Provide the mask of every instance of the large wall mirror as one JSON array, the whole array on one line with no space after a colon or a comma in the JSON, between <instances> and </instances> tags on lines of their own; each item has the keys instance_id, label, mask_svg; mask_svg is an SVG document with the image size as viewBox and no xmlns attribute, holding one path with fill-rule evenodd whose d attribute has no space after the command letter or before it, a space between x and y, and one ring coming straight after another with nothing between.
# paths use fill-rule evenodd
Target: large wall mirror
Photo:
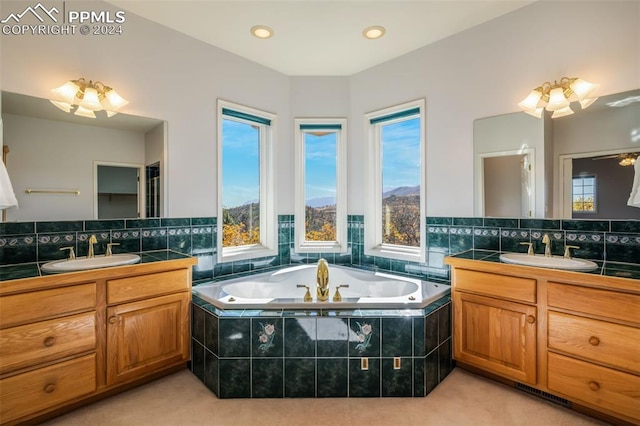
<instances>
[{"instance_id":1,"label":"large wall mirror","mask_svg":"<svg viewBox=\"0 0 640 426\"><path fill-rule=\"evenodd\" d=\"M9 150L6 159L6 166L20 207L6 210L6 221L79 220L148 217L161 217L166 210L166 165L167 123L162 120L124 114L120 113L110 118L98 115L95 119L80 117L59 110L47 100L15 93L2 92L2 111L3 143Z\"/></svg>"},{"instance_id":2,"label":"large wall mirror","mask_svg":"<svg viewBox=\"0 0 640 426\"><path fill-rule=\"evenodd\" d=\"M552 119L547 116L539 119L521 112L479 119L474 122L474 216L594 219L640 219L640 206L627 205L635 182L640 180L640 166L634 165L640 154L640 89L604 96L583 111L576 107L573 115Z\"/></svg>"}]
</instances>

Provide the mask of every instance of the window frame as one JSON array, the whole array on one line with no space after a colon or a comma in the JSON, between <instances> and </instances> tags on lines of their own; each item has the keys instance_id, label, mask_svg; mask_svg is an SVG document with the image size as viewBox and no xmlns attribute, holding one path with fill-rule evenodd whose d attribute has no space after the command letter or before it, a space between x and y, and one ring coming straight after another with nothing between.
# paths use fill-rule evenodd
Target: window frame
<instances>
[{"instance_id":1,"label":"window frame","mask_svg":"<svg viewBox=\"0 0 640 426\"><path fill-rule=\"evenodd\" d=\"M295 137L294 152L294 180L295 184L294 201L295 205L294 210L295 214L294 219L294 250L299 253L344 253L348 250L347 233L347 118L295 118L294 123L294 133ZM300 128L304 125L340 125L341 129L337 131L336 144L336 241L307 241L305 222L306 217L305 182L305 130Z\"/></svg>"},{"instance_id":2,"label":"window frame","mask_svg":"<svg viewBox=\"0 0 640 426\"><path fill-rule=\"evenodd\" d=\"M217 104L217 196L217 258L218 262L228 262L263 257L278 255L276 199L274 140L277 133L277 115L264 111L227 101L218 99ZM231 247L223 247L223 205L222 201L223 171L223 119L229 119L239 122L259 126L260 132L259 148L260 216L260 244L256 244ZM223 109L227 109L270 121L270 124L262 124L223 114Z\"/></svg>"},{"instance_id":3,"label":"window frame","mask_svg":"<svg viewBox=\"0 0 640 426\"><path fill-rule=\"evenodd\" d=\"M595 173L579 175L572 177L571 196L571 213L582 214L597 214L598 212L597 204L598 196L598 179ZM584 205L585 201L584 200L584 180L592 177L593 181L593 210L574 210L574 195L573 189L575 186L575 180L580 178L581 182L581 187L583 190L582 194L583 198L582 204Z\"/></svg>"},{"instance_id":4,"label":"window frame","mask_svg":"<svg viewBox=\"0 0 640 426\"><path fill-rule=\"evenodd\" d=\"M365 255L384 257L394 259L424 263L426 259L426 175L425 98L415 100L383 109L370 112L364 115L364 124L366 169L365 190ZM381 125L405 121L408 117L387 120L373 124L370 121L410 110L419 109L420 128L420 246L416 247L388 244L383 243L382 224L382 137Z\"/></svg>"}]
</instances>

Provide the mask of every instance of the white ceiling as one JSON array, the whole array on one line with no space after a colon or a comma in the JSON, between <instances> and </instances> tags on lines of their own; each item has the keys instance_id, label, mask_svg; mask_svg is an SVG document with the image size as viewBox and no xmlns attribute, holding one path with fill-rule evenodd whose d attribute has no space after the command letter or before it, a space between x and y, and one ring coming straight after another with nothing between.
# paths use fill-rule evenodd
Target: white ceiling
<instances>
[{"instance_id":1,"label":"white ceiling","mask_svg":"<svg viewBox=\"0 0 640 426\"><path fill-rule=\"evenodd\" d=\"M282 1L256 0L232 0L222 1L200 0L183 1L171 0L107 0L113 5L288 75L351 75L462 31L534 2L535 0L418 0L407 1L353 0L343 1L335 0L313 1L304 0ZM386 35L379 40L367 40L362 35L363 28L378 24L386 28ZM250 27L264 24L274 29L274 36L268 39L258 39L250 34Z\"/></svg>"}]
</instances>

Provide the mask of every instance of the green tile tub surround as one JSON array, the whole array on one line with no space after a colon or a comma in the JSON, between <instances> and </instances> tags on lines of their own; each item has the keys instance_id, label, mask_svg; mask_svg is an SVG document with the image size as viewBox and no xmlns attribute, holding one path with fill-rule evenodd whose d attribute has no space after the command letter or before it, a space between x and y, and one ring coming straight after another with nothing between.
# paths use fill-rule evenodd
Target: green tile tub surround
<instances>
[{"instance_id":1,"label":"green tile tub surround","mask_svg":"<svg viewBox=\"0 0 640 426\"><path fill-rule=\"evenodd\" d=\"M409 316L398 310L354 310L343 313L318 311L314 316L311 311L251 310L221 311L194 295L192 303L193 318L192 347L194 352L191 368L195 376L220 398L267 398L358 397L424 397L452 370L451 347L451 297L444 297L423 309L411 311ZM219 327L219 335L212 334L220 346L208 345L209 331ZM274 343L268 350L274 353L262 353L259 344ZM361 357L368 357L369 370L361 370ZM401 358L401 369L393 369L395 357ZM365 342L369 343L362 351L354 346ZM234 382L234 378L249 383L249 387ZM427 339L434 341L434 346L426 348ZM270 341L268 335L277 336ZM279 334L282 339L276 343Z\"/></svg>"}]
</instances>

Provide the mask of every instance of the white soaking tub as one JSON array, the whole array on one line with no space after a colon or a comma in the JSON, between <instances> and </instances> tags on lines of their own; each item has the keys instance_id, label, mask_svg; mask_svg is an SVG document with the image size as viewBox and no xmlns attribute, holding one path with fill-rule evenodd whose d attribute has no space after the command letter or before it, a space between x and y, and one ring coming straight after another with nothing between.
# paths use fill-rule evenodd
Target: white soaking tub
<instances>
[{"instance_id":1,"label":"white soaking tub","mask_svg":"<svg viewBox=\"0 0 640 426\"><path fill-rule=\"evenodd\" d=\"M322 302L316 299L316 264L288 267L275 271L193 286L193 294L221 309L345 309L352 308L375 309L413 309L422 308L450 293L450 285L437 283L385 273L357 269L333 265L329 265L329 300ZM339 289L343 301L334 302L333 298L337 285L349 285ZM310 303L303 301L306 289L297 285L308 286L313 299Z\"/></svg>"}]
</instances>

